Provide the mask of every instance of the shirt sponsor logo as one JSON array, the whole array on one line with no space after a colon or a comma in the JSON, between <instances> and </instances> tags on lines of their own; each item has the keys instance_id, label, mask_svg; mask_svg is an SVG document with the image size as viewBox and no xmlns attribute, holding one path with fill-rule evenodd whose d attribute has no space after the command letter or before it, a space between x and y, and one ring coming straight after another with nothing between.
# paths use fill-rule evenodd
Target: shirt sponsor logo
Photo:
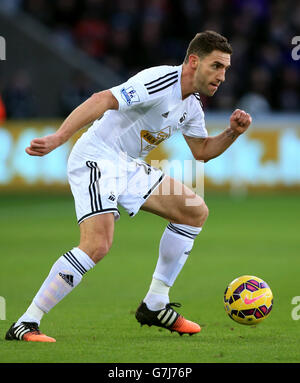
<instances>
[{"instance_id":1,"label":"shirt sponsor logo","mask_svg":"<svg viewBox=\"0 0 300 383\"><path fill-rule=\"evenodd\" d=\"M154 132L150 132L146 130L142 130L141 133L141 137L150 144L154 145L158 145L163 141L167 139L170 135L170 133L162 132L164 131Z\"/></svg>"},{"instance_id":2,"label":"shirt sponsor logo","mask_svg":"<svg viewBox=\"0 0 300 383\"><path fill-rule=\"evenodd\" d=\"M141 136L141 153L146 151L147 152L153 149L162 142L169 138L171 135L171 127L169 126L167 127L162 129L162 130L154 132L152 131L142 130L140 134Z\"/></svg>"},{"instance_id":3,"label":"shirt sponsor logo","mask_svg":"<svg viewBox=\"0 0 300 383\"><path fill-rule=\"evenodd\" d=\"M126 88L123 88L121 90L121 95L124 100L127 104L127 105L131 105L133 103L139 102L140 100L138 95L135 89L131 86L125 89Z\"/></svg>"}]
</instances>

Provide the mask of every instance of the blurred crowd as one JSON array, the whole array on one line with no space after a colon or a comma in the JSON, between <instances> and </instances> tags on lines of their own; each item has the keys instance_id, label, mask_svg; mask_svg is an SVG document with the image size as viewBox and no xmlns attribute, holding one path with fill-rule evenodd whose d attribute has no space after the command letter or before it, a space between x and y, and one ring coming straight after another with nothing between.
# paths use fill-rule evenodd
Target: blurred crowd
<instances>
[{"instance_id":1,"label":"blurred crowd","mask_svg":"<svg viewBox=\"0 0 300 383\"><path fill-rule=\"evenodd\" d=\"M113 69L125 79L142 69L152 66L165 64L178 65L183 61L188 43L196 33L208 29L217 31L227 37L233 48L232 67L228 72L226 81L213 98L203 98L205 110L231 110L237 106L256 113L272 111L300 112L300 61L293 60L291 53L293 46L291 42L293 36L300 35L300 2L296 0L126 0L10 0L10 4L14 4L50 28L57 43L66 49L71 46L79 47L90 56ZM19 75L19 85L15 83L3 95L4 103L8 103L8 116L15 109L13 95L28 102L30 113L34 113L30 96L24 97L24 85L30 90L30 85L24 77ZM89 93L88 84L76 78L61 99L66 101L65 112L72 108L72 103L83 100Z\"/></svg>"}]
</instances>

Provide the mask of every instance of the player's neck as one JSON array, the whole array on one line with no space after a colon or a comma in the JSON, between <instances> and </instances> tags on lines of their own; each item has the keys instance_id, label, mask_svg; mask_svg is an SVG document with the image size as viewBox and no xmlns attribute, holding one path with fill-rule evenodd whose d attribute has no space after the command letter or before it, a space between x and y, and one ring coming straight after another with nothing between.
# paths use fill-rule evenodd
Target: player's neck
<instances>
[{"instance_id":1,"label":"player's neck","mask_svg":"<svg viewBox=\"0 0 300 383\"><path fill-rule=\"evenodd\" d=\"M194 88L194 72L187 64L183 63L182 67L181 80L181 88L182 98L183 100L188 97L193 93L197 91Z\"/></svg>"}]
</instances>

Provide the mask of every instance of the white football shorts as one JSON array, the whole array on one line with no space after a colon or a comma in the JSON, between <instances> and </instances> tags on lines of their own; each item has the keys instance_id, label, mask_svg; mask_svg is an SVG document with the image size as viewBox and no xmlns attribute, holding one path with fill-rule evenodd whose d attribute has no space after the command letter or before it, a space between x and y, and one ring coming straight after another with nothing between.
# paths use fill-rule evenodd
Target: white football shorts
<instances>
[{"instance_id":1,"label":"white football shorts","mask_svg":"<svg viewBox=\"0 0 300 383\"><path fill-rule=\"evenodd\" d=\"M137 159L133 159L123 152L118 153L101 142L101 150L99 150L99 139L97 139L97 151L95 145L89 140L83 139L79 139L72 150L68 160L68 179L75 202L75 206L77 218L79 224L87 218L100 214L107 213L113 213L116 221L120 215L118 208L119 204L127 211L130 216L134 216L138 212L140 208L163 180L164 176L163 172L159 169L154 168L142 160Z\"/></svg>"}]
</instances>

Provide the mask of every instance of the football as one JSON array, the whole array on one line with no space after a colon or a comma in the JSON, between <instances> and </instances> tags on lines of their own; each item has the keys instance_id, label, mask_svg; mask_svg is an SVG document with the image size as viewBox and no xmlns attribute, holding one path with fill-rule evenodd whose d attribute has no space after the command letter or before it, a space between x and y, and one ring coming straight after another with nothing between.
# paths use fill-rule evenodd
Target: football
<instances>
[{"instance_id":1,"label":"football","mask_svg":"<svg viewBox=\"0 0 300 383\"><path fill-rule=\"evenodd\" d=\"M273 295L271 290L267 283L261 279L254 276L244 275L233 280L226 289L224 295L224 302L225 310L231 319L241 324L248 325L256 325L268 317L272 309L273 301Z\"/></svg>"}]
</instances>

